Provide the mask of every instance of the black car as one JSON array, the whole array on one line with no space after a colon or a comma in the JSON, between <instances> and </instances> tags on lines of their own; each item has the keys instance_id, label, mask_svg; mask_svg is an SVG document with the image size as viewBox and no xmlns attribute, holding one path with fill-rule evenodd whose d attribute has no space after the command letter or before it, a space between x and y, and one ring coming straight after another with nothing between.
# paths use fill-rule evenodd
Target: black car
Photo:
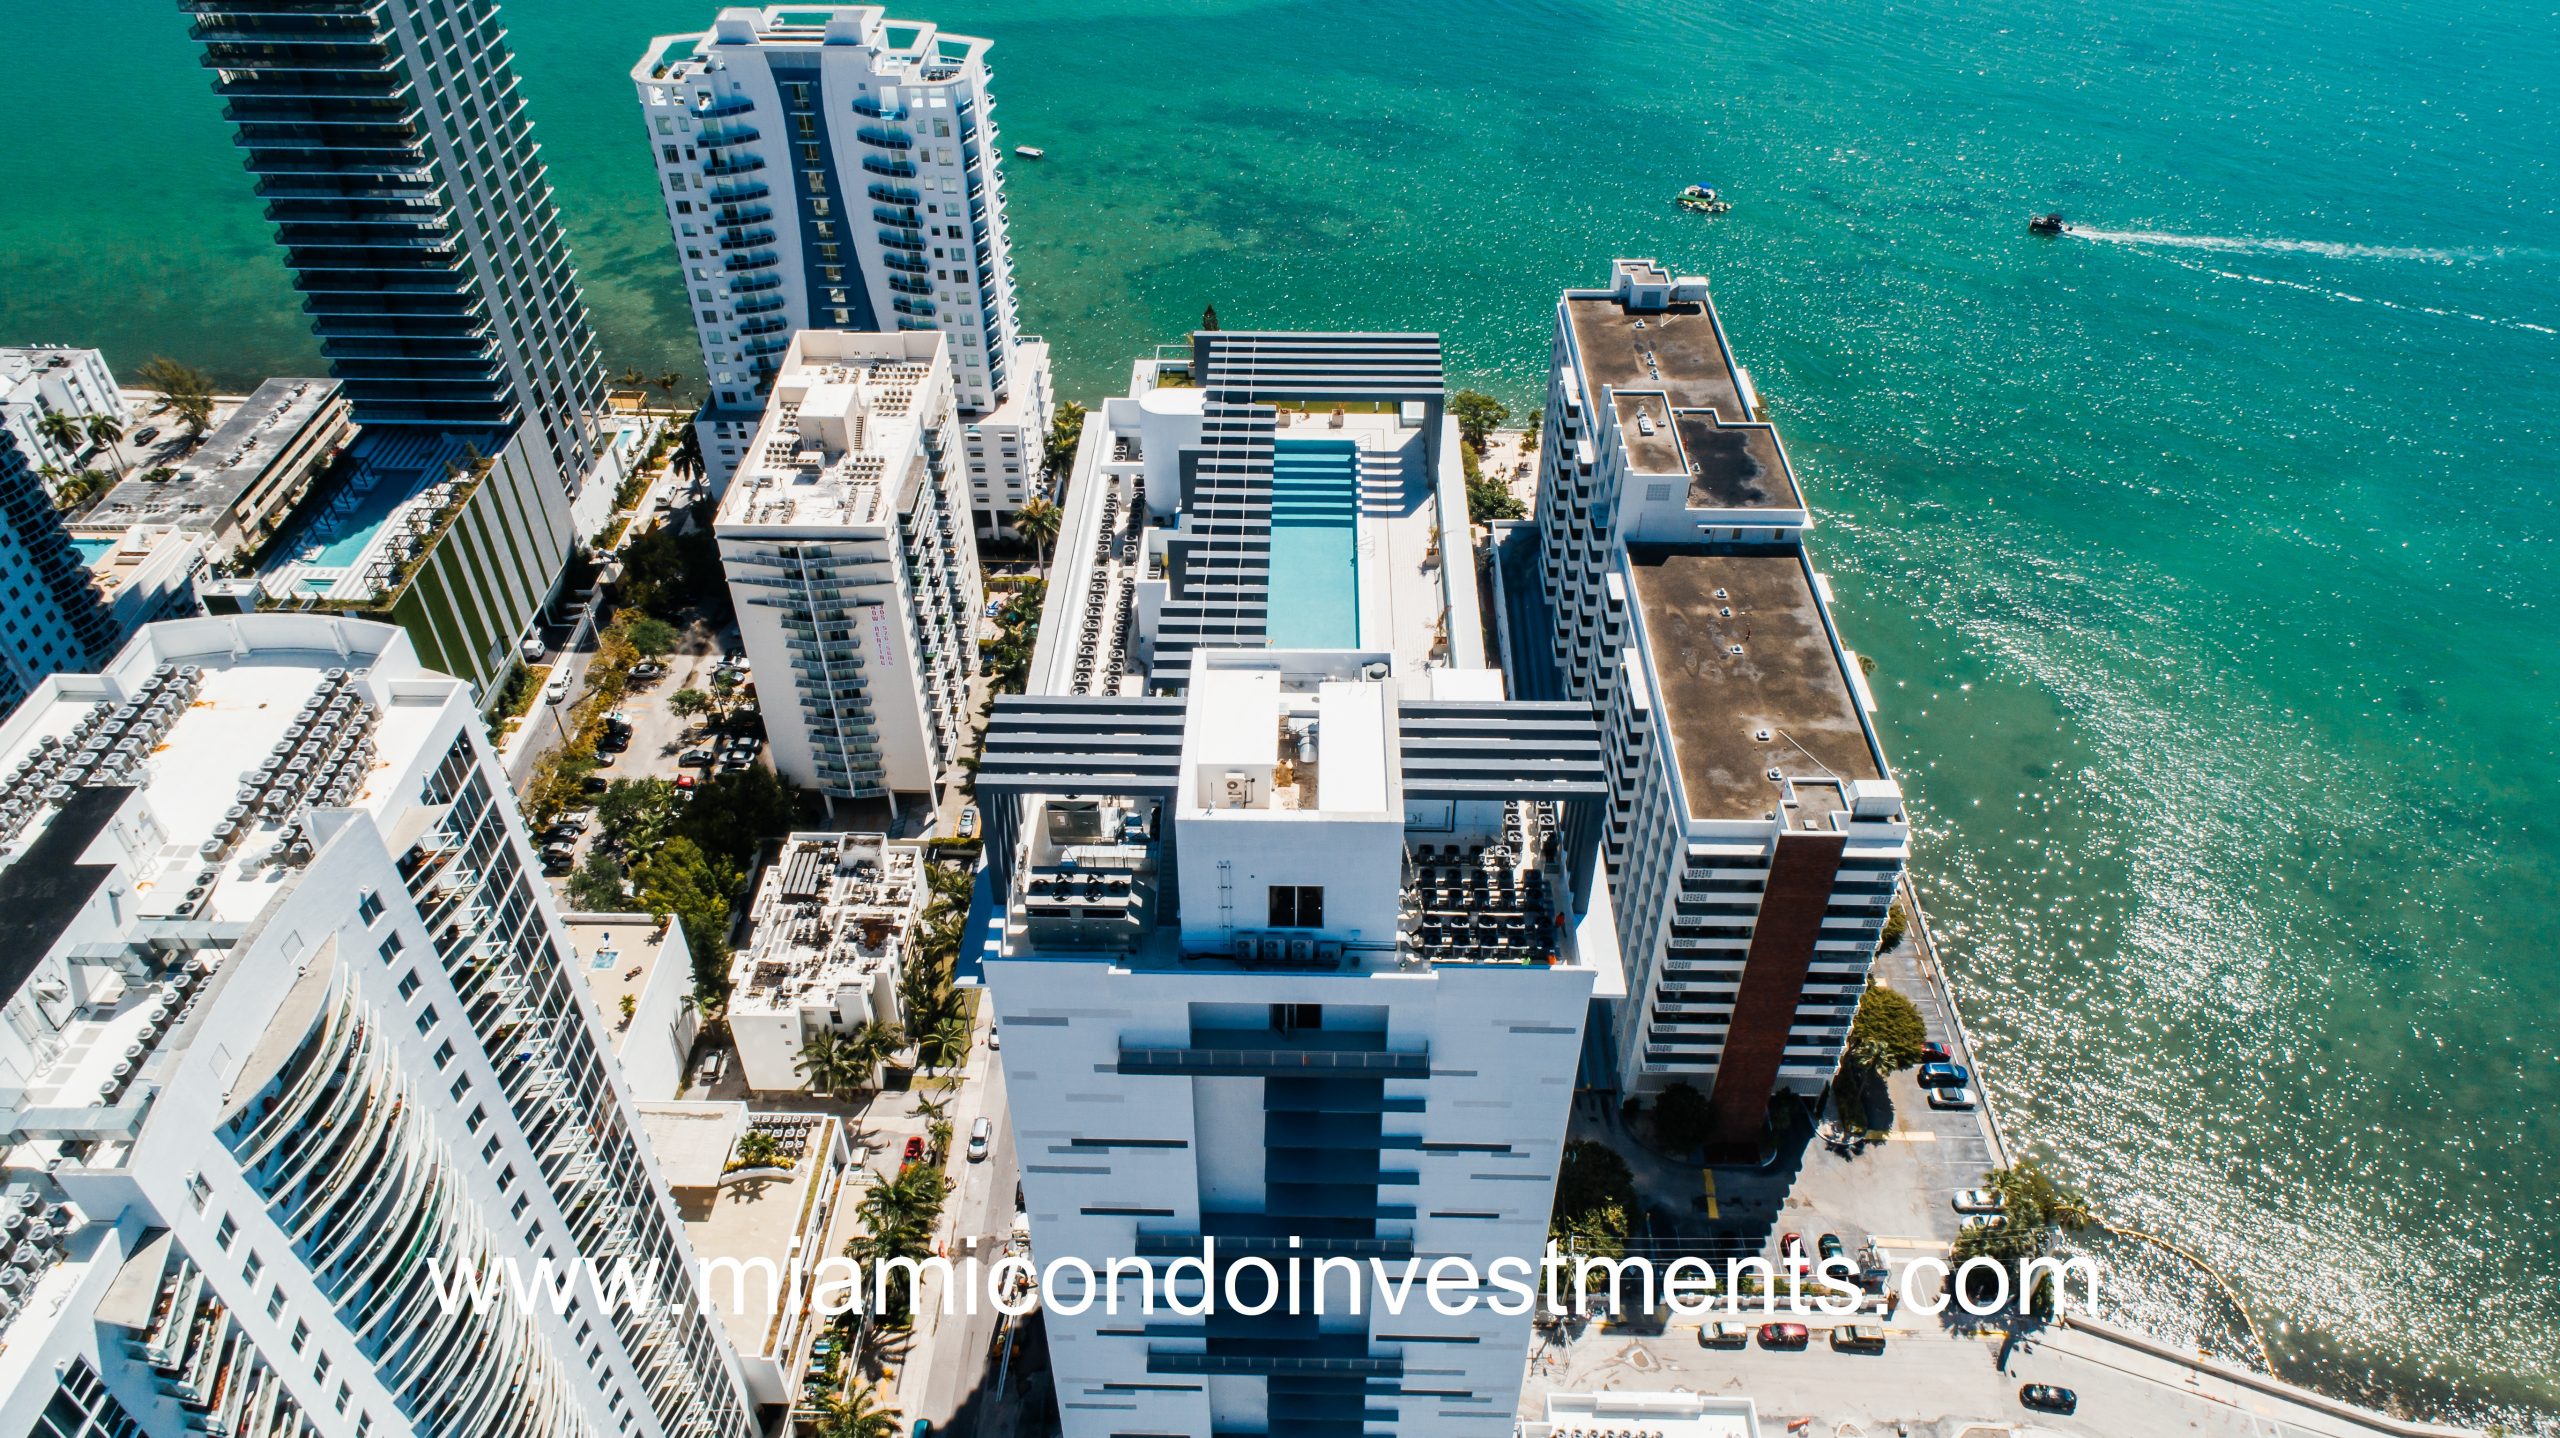
<instances>
[{"instance_id":1,"label":"black car","mask_svg":"<svg viewBox=\"0 0 2560 1438\"><path fill-rule=\"evenodd\" d=\"M2069 1388L2046 1384L2027 1384L2020 1389L2019 1402L2031 1409L2062 1414L2073 1414L2076 1410L2077 1394Z\"/></svg>"},{"instance_id":2,"label":"black car","mask_svg":"<svg viewBox=\"0 0 2560 1438\"><path fill-rule=\"evenodd\" d=\"M679 756L678 763L679 767L709 767L714 761L714 755L708 750L697 749L686 751Z\"/></svg>"}]
</instances>

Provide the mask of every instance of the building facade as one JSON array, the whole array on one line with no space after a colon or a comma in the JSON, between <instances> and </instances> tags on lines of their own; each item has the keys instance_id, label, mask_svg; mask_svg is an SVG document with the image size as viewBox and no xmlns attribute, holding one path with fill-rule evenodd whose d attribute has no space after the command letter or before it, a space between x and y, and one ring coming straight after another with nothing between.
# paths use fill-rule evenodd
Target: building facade
<instances>
[{"instance_id":1,"label":"building facade","mask_svg":"<svg viewBox=\"0 0 2560 1438\"><path fill-rule=\"evenodd\" d=\"M728 1021L742 1076L752 1092L771 1093L809 1088L812 1079L801 1063L803 1045L822 1034L844 1035L868 1023L902 1024L900 988L909 946L927 899L924 846L871 834L802 833L791 835L760 881L750 907L748 940L733 955ZM878 1075L863 1075L856 1086L868 1087Z\"/></svg>"},{"instance_id":2,"label":"building facade","mask_svg":"<svg viewBox=\"0 0 2560 1438\"><path fill-rule=\"evenodd\" d=\"M746 452L791 336L806 329L939 332L947 338L974 521L990 533L1042 487L1042 459L1053 408L1046 343L1021 331L984 40L943 34L929 23L891 20L878 6L726 7L706 32L657 37L632 72L712 392L700 426L701 449L715 485L724 484Z\"/></svg>"},{"instance_id":3,"label":"building facade","mask_svg":"<svg viewBox=\"0 0 2560 1438\"><path fill-rule=\"evenodd\" d=\"M183 0L193 31L317 335L359 425L485 432L482 451L494 453L522 426L529 455L573 492L594 469L604 388L599 355L496 7L463 0L299 0L292 5L243 8L206 0Z\"/></svg>"},{"instance_id":4,"label":"building facade","mask_svg":"<svg viewBox=\"0 0 2560 1438\"><path fill-rule=\"evenodd\" d=\"M68 474L77 472L91 449L85 438L75 444L62 444L45 432L44 416L57 413L79 421L103 414L130 428L135 418L100 350L62 346L0 347L0 428L15 436L20 452L39 475L49 467Z\"/></svg>"},{"instance_id":5,"label":"building facade","mask_svg":"<svg viewBox=\"0 0 2560 1438\"><path fill-rule=\"evenodd\" d=\"M1724 334L1703 279L1671 276L1649 260L1618 260L1608 289L1566 292L1558 306L1535 526L1512 531L1497 571L1518 602L1508 604L1516 686L1592 705L1608 723L1612 797L1604 844L1617 885L1619 933L1630 985L1611 1030L1619 1087L1638 1095L1684 1080L1709 1091L1721 1142L1755 1142L1774 1093L1818 1094L1835 1073L1909 846L1909 820L1870 718L1874 705L1861 665L1832 622L1828 581L1813 569L1804 541L1812 519L1787 458Z\"/></svg>"},{"instance_id":6,"label":"building facade","mask_svg":"<svg viewBox=\"0 0 2560 1438\"><path fill-rule=\"evenodd\" d=\"M976 624L982 599L975 546L957 462L948 342L939 333L869 334L811 329L793 338L776 375L764 417L716 512L715 531L777 768L790 782L840 799L932 795L950 776L967 739L969 679L977 670Z\"/></svg>"},{"instance_id":7,"label":"building facade","mask_svg":"<svg viewBox=\"0 0 2560 1438\"><path fill-rule=\"evenodd\" d=\"M264 381L167 479L130 478L115 486L84 518L91 523L168 525L207 536L214 558L255 553L279 530L354 435L350 408L337 382L318 378L283 378Z\"/></svg>"},{"instance_id":8,"label":"building facade","mask_svg":"<svg viewBox=\"0 0 2560 1438\"><path fill-rule=\"evenodd\" d=\"M0 919L8 928L0 1027L0 1206L21 1249L0 1286L0 1433L29 1433L36 1414L76 1412L110 1432L276 1435L456 1434L745 1438L758 1430L734 1351L694 1290L695 1266L574 962L465 684L421 667L399 629L322 615L272 614L152 625L99 674L51 677L0 729L0 757L15 781L0 805ZM460 1275L624 1259L655 1278L658 1303L614 1302L581 1280L563 1302L442 1303L436 1290Z\"/></svg>"},{"instance_id":9,"label":"building facade","mask_svg":"<svg viewBox=\"0 0 2560 1438\"><path fill-rule=\"evenodd\" d=\"M88 667L114 640L113 619L95 584L88 559L76 548L51 498L13 430L0 427L0 702L16 703L47 675Z\"/></svg>"},{"instance_id":10,"label":"building facade","mask_svg":"<svg viewBox=\"0 0 2560 1438\"><path fill-rule=\"evenodd\" d=\"M1458 1435L1508 1431L1533 1322L1527 1303L1454 1313L1385 1297L1404 1259L1535 1262L1543 1246L1590 999L1618 991L1614 933L1594 838L1605 782L1598 725L1578 706L1446 697L1450 669L1404 671L1387 651L1201 650L1180 697L1062 696L1000 699L978 781L995 892L1007 898L1001 952L987 958L1032 1243L1039 1260L1209 1257L1205 1288L1222 1297L1207 1315L1140 1317L1140 1283L1124 1275L1085 1309L1046 1317L1061 1418L1069 1438L1131 1432ZM1295 1274L1300 1299L1248 1314L1263 1293L1247 1259ZM1325 1307L1315 1305L1317 1259L1349 1260L1356 1276L1333 1271Z\"/></svg>"}]
</instances>

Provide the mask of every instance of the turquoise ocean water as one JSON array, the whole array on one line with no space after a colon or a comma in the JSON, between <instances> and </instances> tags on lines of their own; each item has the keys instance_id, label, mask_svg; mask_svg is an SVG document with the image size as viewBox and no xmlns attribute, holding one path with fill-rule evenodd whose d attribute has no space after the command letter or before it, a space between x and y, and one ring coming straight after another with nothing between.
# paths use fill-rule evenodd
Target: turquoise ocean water
<instances>
[{"instance_id":1,"label":"turquoise ocean water","mask_svg":"<svg viewBox=\"0 0 2560 1438\"><path fill-rule=\"evenodd\" d=\"M1439 329L1462 376L1526 402L1541 380L1554 294L1632 253L1705 274L1804 474L1851 641L1876 656L1886 737L1923 816L1919 870L2007 1116L2113 1212L2223 1265L2269 1327L2288 1371L2355 1394L2477 1414L2560 1410L2560 919L2560 217L2560 25L2545 4L2277 3L1554 3L954 0L935 19L997 38L998 122L1051 158L1012 165L1009 190L1028 320L1056 344L1066 394L1110 392L1140 347L1178 336L1212 300L1229 326ZM5 4L21 54L80 53L79 83L46 85L44 131L0 150L0 340L102 343L123 368L165 351L241 384L314 363L292 297L171 6ZM625 74L645 35L707 20L705 3L513 0L506 14L612 369L694 366ZM2196 1285L2165 1273L2133 1306L2168 1332L2223 1331ZM1694 180L1731 192L1730 216L1681 216L1669 196ZM2058 207L2094 233L2035 242L2023 218Z\"/></svg>"}]
</instances>

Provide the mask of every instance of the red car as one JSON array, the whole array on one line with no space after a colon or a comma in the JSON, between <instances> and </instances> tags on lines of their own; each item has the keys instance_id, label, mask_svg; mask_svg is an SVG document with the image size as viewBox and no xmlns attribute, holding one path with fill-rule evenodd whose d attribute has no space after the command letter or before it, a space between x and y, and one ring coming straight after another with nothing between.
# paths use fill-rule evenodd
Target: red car
<instances>
[{"instance_id":1,"label":"red car","mask_svg":"<svg viewBox=\"0 0 2560 1438\"><path fill-rule=\"evenodd\" d=\"M1948 1063L1953 1062L1951 1053L1947 1044L1937 1041L1929 1041L1924 1044L1922 1059L1923 1064Z\"/></svg>"},{"instance_id":2,"label":"red car","mask_svg":"<svg viewBox=\"0 0 2560 1438\"><path fill-rule=\"evenodd\" d=\"M1804 1325L1795 1323L1767 1323L1759 1328L1759 1339L1764 1348L1788 1347L1803 1348L1809 1345L1809 1331Z\"/></svg>"},{"instance_id":3,"label":"red car","mask_svg":"<svg viewBox=\"0 0 2560 1438\"><path fill-rule=\"evenodd\" d=\"M926 1151L926 1142L922 1136L911 1136L906 1143L902 1165L912 1165L922 1160Z\"/></svg>"},{"instance_id":4,"label":"red car","mask_svg":"<svg viewBox=\"0 0 2560 1438\"><path fill-rule=\"evenodd\" d=\"M1795 1232L1787 1232L1782 1236L1781 1245L1782 1264L1792 1270L1798 1270L1811 1266L1802 1234Z\"/></svg>"},{"instance_id":5,"label":"red car","mask_svg":"<svg viewBox=\"0 0 2560 1438\"><path fill-rule=\"evenodd\" d=\"M673 782L675 788L679 790L689 790L695 788L697 783L696 777L690 774L684 774L677 777Z\"/></svg>"}]
</instances>

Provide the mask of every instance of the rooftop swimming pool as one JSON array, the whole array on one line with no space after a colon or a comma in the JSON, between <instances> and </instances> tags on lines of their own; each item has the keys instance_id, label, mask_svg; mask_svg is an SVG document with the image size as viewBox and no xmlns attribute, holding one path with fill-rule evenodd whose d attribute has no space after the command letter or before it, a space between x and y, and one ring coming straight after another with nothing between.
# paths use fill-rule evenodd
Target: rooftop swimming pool
<instances>
[{"instance_id":1,"label":"rooftop swimming pool","mask_svg":"<svg viewBox=\"0 0 2560 1438\"><path fill-rule=\"evenodd\" d=\"M1274 446L1267 630L1271 647L1283 649L1350 649L1359 647L1357 529L1359 470L1357 445L1346 441L1278 440Z\"/></svg>"}]
</instances>

